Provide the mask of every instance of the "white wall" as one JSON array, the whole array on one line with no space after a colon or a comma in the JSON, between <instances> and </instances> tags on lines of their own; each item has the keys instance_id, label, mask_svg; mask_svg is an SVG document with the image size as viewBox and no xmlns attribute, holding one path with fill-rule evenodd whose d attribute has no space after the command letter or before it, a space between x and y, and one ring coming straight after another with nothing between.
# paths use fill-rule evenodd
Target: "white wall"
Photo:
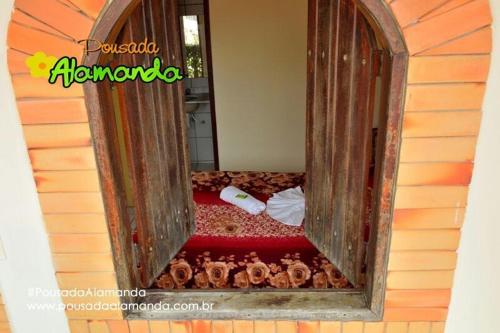
<instances>
[{"instance_id":1,"label":"white wall","mask_svg":"<svg viewBox=\"0 0 500 333\"><path fill-rule=\"evenodd\" d=\"M57 303L61 300L54 298L48 299L28 297L28 288L58 289L51 260L51 255L39 205L31 168L16 108L14 96L10 78L7 68L6 51L6 39L8 23L10 19L13 0L0 0L0 7L0 194L0 237L5 253L5 257L0 259L0 288L7 307L7 312L13 333L53 332L58 333L69 332L64 312L48 311L30 311L26 308L29 302Z\"/></svg>"},{"instance_id":2,"label":"white wall","mask_svg":"<svg viewBox=\"0 0 500 333\"><path fill-rule=\"evenodd\" d=\"M261 171L281 171L286 172L305 171L305 123L307 28L307 0L210 0L211 40L219 157L221 170L240 171L244 170Z\"/></svg>"},{"instance_id":3,"label":"white wall","mask_svg":"<svg viewBox=\"0 0 500 333\"><path fill-rule=\"evenodd\" d=\"M477 149L474 172L469 195L469 201L459 250L458 262L452 294L452 300L445 333L493 333L500 332L500 180L500 19L500 2L496 0L490 0L494 18L493 29L494 30L492 63L483 110L484 111Z\"/></svg>"}]
</instances>

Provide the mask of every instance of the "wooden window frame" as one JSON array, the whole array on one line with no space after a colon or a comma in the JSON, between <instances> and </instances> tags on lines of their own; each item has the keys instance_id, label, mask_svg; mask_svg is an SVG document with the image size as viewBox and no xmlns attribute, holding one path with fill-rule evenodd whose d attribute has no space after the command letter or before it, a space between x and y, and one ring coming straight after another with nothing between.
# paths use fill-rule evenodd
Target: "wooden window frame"
<instances>
[{"instance_id":1,"label":"wooden window frame","mask_svg":"<svg viewBox=\"0 0 500 333\"><path fill-rule=\"evenodd\" d=\"M146 291L146 296L139 299L123 297L121 302L158 303L215 303L213 311L123 311L126 319L236 319L341 320L345 321L360 320L374 321L381 320L383 316L391 227L401 139L402 116L408 59L408 54L401 31L386 2L382 0L355 0L390 55L390 65L383 71L388 83L384 104L387 111L387 118L383 148L379 155L382 156L377 197L368 249L366 283L364 289L344 290L291 290L281 291L271 290L229 291L225 292L188 290L180 292ZM106 134L115 131L113 116L104 106L110 104L110 82L86 83L84 89L106 214L113 252L119 289L135 289L139 285L134 272L133 245L130 229L126 222L126 207L117 199L124 190L120 180L121 172L114 162L118 160L115 139ZM108 3L96 22L90 38L110 43L116 39L125 21L141 0L115 0ZM89 66L106 62L106 55L96 51L84 57L84 64Z\"/></svg>"}]
</instances>

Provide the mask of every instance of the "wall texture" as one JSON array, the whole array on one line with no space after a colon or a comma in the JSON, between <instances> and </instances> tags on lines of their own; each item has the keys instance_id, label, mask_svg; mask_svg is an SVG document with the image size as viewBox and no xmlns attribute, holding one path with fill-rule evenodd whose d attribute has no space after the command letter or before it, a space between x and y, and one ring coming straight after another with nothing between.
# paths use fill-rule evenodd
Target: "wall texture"
<instances>
[{"instance_id":1,"label":"wall texture","mask_svg":"<svg viewBox=\"0 0 500 333\"><path fill-rule=\"evenodd\" d=\"M57 290L58 286L54 273L54 268L34 180L17 108L11 78L8 73L7 60L7 47L6 43L8 27L14 0L2 0L0 4L0 168L0 297L0 333L8 333L11 327L16 332L53 332L64 333L69 332L68 324L63 312L51 311L36 311L28 309L27 304L39 302L54 306L61 300L57 297L47 298L30 296L29 288L41 288L47 290Z\"/></svg>"},{"instance_id":2,"label":"wall texture","mask_svg":"<svg viewBox=\"0 0 500 333\"><path fill-rule=\"evenodd\" d=\"M305 171L305 118L307 35L307 0L210 0L210 17L215 98L220 166L221 170L294 172Z\"/></svg>"},{"instance_id":3,"label":"wall texture","mask_svg":"<svg viewBox=\"0 0 500 333\"><path fill-rule=\"evenodd\" d=\"M210 321L175 321L169 322L123 321L119 312L67 312L72 332L151 332L249 332L334 332L353 333L385 332L390 333L443 332L447 316L461 230L472 169L491 50L491 18L488 0L431 0L425 1L396 0L388 1L404 33L411 55L405 108L403 138L395 208L384 321L379 323ZM9 65L41 205L53 255L57 279L61 288L87 287L106 288L117 287L105 221L81 86L64 89L30 77L23 62L27 55L40 50L53 55L80 55L81 51L74 41L87 36L104 0L17 0L8 37Z\"/></svg>"},{"instance_id":4,"label":"wall texture","mask_svg":"<svg viewBox=\"0 0 500 333\"><path fill-rule=\"evenodd\" d=\"M500 233L500 211L498 207L499 197L497 190L500 186L500 176L498 169L500 162L500 132L498 128L500 121L500 100L498 94L500 90L500 1L490 1L493 15L493 45L492 60L484 104L480 135L478 141L476 159L472 181L470 188L469 201L459 249L458 263L453 286L449 317L447 323L446 332L453 333L485 332L495 332L499 330L497 321L499 304L500 288L500 268L497 264L500 252L500 242L498 241Z\"/></svg>"},{"instance_id":5,"label":"wall texture","mask_svg":"<svg viewBox=\"0 0 500 333\"><path fill-rule=\"evenodd\" d=\"M6 311L4 302L2 297L0 293L0 333L6 333L10 332L10 326L8 317Z\"/></svg>"}]
</instances>

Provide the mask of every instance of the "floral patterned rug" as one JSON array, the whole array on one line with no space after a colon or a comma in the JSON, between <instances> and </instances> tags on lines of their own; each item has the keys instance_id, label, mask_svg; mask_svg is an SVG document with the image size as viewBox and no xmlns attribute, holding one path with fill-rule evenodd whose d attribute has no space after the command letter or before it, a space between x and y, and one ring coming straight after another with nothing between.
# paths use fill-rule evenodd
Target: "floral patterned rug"
<instances>
[{"instance_id":1,"label":"floral patterned rug","mask_svg":"<svg viewBox=\"0 0 500 333\"><path fill-rule=\"evenodd\" d=\"M300 237L304 236L304 227L300 227L288 226L273 219L265 213L255 216L252 215L235 206L225 205L197 204L195 216L196 222L196 235L203 236L217 236L243 238L252 237L278 238L289 237Z\"/></svg>"},{"instance_id":2,"label":"floral patterned rug","mask_svg":"<svg viewBox=\"0 0 500 333\"><path fill-rule=\"evenodd\" d=\"M353 288L346 278L305 238L303 227L288 226L274 220L264 213L257 216L253 216L236 207L229 205L218 199L218 192L196 192L194 196L196 204L196 234L189 240L156 281L153 288L170 289L193 288L191 289L274 288L284 289L291 288ZM265 201L265 197L258 198Z\"/></svg>"},{"instance_id":3,"label":"floral patterned rug","mask_svg":"<svg viewBox=\"0 0 500 333\"><path fill-rule=\"evenodd\" d=\"M316 256L303 261L302 254L298 252L293 254L287 253L278 261L270 261L262 259L257 252L252 252L242 255L213 256L209 250L192 257L187 251L183 250L170 263L163 274L156 280L155 287L162 289L180 289L184 288L203 289L215 288L220 289L238 288L242 289L255 288L277 288L281 289L296 288L348 288L352 287L345 277L322 255L318 253Z\"/></svg>"}]
</instances>

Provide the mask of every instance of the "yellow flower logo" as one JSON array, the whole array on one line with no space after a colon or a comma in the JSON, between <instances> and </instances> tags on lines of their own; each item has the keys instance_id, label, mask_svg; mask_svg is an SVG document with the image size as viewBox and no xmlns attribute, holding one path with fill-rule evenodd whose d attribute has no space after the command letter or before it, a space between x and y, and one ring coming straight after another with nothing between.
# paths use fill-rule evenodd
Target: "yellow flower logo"
<instances>
[{"instance_id":1,"label":"yellow flower logo","mask_svg":"<svg viewBox=\"0 0 500 333\"><path fill-rule=\"evenodd\" d=\"M53 56L48 56L43 52L39 51L32 56L28 57L25 62L30 69L31 76L35 78L49 78L50 74L50 71L57 61L57 58Z\"/></svg>"}]
</instances>

